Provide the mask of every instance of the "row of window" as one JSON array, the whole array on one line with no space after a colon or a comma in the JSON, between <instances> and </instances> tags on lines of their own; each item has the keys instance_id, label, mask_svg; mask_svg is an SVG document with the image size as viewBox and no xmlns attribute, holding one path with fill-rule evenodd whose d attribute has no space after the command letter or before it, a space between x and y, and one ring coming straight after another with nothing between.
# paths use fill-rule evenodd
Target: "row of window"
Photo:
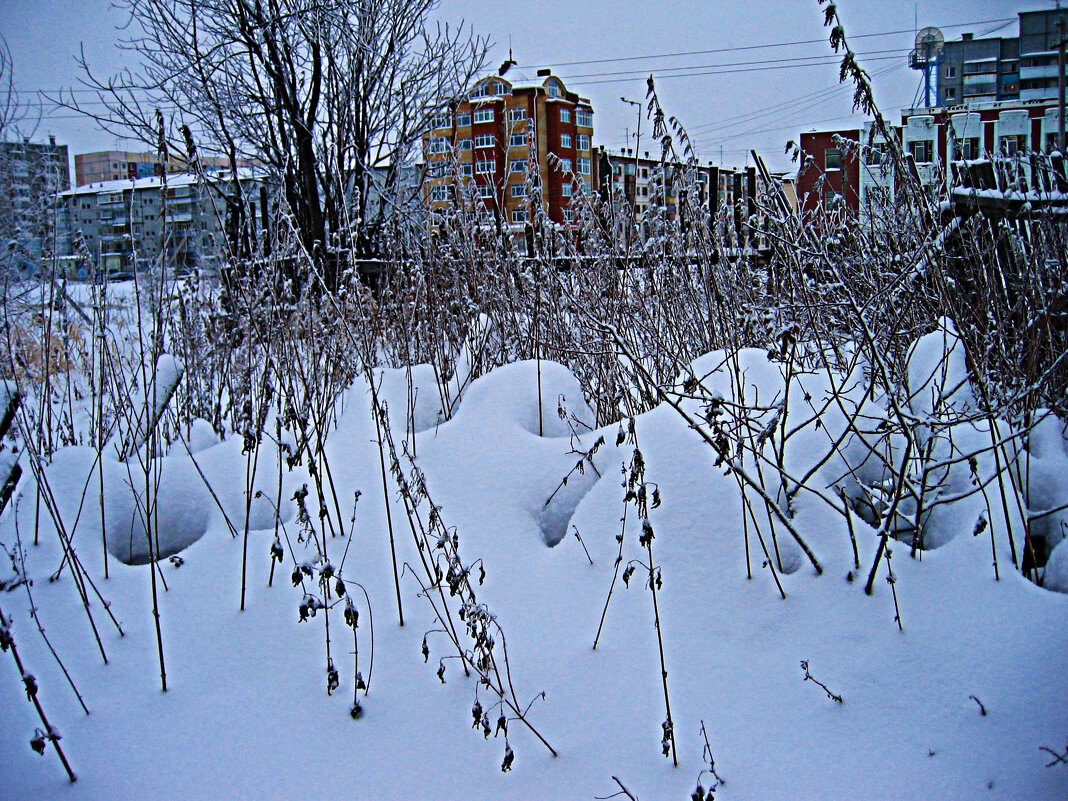
<instances>
[{"instance_id":1,"label":"row of window","mask_svg":"<svg viewBox=\"0 0 1068 801\"><path fill-rule=\"evenodd\" d=\"M430 188L430 197L432 201L444 202L449 200L452 195L451 187L447 185L438 185ZM492 198L494 194L494 186L490 184L481 184L476 186L477 196L484 198ZM513 198L523 198L527 196L527 186L523 184L513 184L510 188L510 193ZM571 186L567 185L566 190L563 194L564 197L572 197Z\"/></svg>"},{"instance_id":2,"label":"row of window","mask_svg":"<svg viewBox=\"0 0 1068 801\"><path fill-rule=\"evenodd\" d=\"M954 142L952 160L969 160L981 158L982 154L979 137L965 137ZM1013 156L1028 149L1028 137L1024 135L1004 135L999 138L999 152L1005 156ZM934 140L913 140L908 143L908 148L916 163L930 163L934 161ZM1047 144L1051 150L1055 142L1056 134L1051 134L1048 138Z\"/></svg>"},{"instance_id":3,"label":"row of window","mask_svg":"<svg viewBox=\"0 0 1068 801\"><path fill-rule=\"evenodd\" d=\"M472 122L477 123L495 122L496 117L495 110L491 108L479 108L474 111L473 115L469 112L459 112L456 117L456 126L461 127L470 126ZM449 113L440 113L433 116L431 120L431 128L436 129L445 129L453 127ZM592 111L579 109L575 113L575 121L578 126L592 127ZM521 122L527 119L527 109L522 107L508 109L508 121L513 122ZM559 117L561 122L568 123L572 121L572 113L570 109L561 108Z\"/></svg>"},{"instance_id":4,"label":"row of window","mask_svg":"<svg viewBox=\"0 0 1068 801\"><path fill-rule=\"evenodd\" d=\"M432 154L449 153L452 146L449 137L433 137L430 141L427 152ZM473 139L473 146L478 149L495 147L496 141L494 134L480 134ZM512 133L509 138L509 147L521 147L528 145L528 137L526 132ZM578 151L590 151L590 136L585 134L579 134L577 137ZM457 139L457 148L461 151L467 151L472 150L472 139L468 137ZM562 134L560 144L562 148L572 148L573 140L570 134ZM590 159L586 157L579 157L580 166L584 161L589 165ZM589 174L588 170L582 174Z\"/></svg>"}]
</instances>

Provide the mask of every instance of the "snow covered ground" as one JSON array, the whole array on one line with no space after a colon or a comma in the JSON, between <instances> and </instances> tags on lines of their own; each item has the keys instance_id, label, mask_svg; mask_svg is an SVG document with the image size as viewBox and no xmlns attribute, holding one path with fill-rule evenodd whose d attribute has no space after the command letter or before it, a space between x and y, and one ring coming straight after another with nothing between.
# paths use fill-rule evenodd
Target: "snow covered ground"
<instances>
[{"instance_id":1,"label":"snow covered ground","mask_svg":"<svg viewBox=\"0 0 1068 801\"><path fill-rule=\"evenodd\" d=\"M64 557L47 515L40 511L40 545L33 547L35 508L32 476L24 477L18 509L0 521L0 542L21 541L39 618L91 711L85 715L34 626L25 587L0 595L21 653L79 780L71 786L50 748L40 757L27 746L38 722L9 654L0 655L0 799L288 798L590 799L619 792L615 777L640 799L689 798L706 763L702 723L719 778L716 799L1062 799L1068 796L1068 765L1045 766L1068 745L1068 596L1034 586L1012 567L1002 519L992 516L1001 580L995 580L989 532L973 537L974 515L938 523L947 543L912 560L906 543L893 543L893 589L883 566L870 597L863 582L879 543L873 529L858 521L856 532L864 576L856 576L845 521L811 496L798 496L795 522L825 569L820 576L800 557L793 572L779 574L785 601L750 529L751 580L737 478L714 466L715 453L665 404L636 420L636 443L616 426L591 432L558 416L558 406L579 421L590 419L576 381L564 368L542 361L540 426L537 365L523 362L498 369L467 387L453 420L423 414L414 442L415 459L467 566L481 559L487 575L476 591L505 632L509 678L533 725L558 754L556 758L520 721L510 720L506 736L515 761L502 772L506 738L472 728L475 697L496 721L495 697L448 658L450 645L411 570L401 569L404 627L399 626L376 432L368 387L360 380L345 394L343 413L325 451L346 516L357 491L355 527L342 572L360 614L358 666L338 607L329 621L340 687L326 694L324 613L299 623L303 592L289 581L295 563L313 556L300 542L291 497L309 478L306 465L278 478L277 456L263 448L250 528L246 609L239 612L246 459L238 439L173 446L162 464L161 523L181 545L180 560L163 561L160 612L169 691L161 692L148 565L127 566L110 557L105 581L99 510L90 450L60 451L47 475L78 554L126 635L121 637L98 601L91 608L108 662L101 655L68 566L51 582ZM664 695L652 599L644 566L614 588L597 649L593 647L623 534L623 567L648 558L634 504L624 505L624 481L637 445L662 503L648 512L662 585L657 596L679 766L661 754ZM389 489L398 565L418 566L420 558L392 480ZM267 498L282 497L288 544L269 588L274 521ZM108 519L122 518L123 466L105 466ZM392 375L381 386L392 415L404 408L407 379ZM349 716L356 668L369 685L359 720ZM1050 435L1051 461L1068 460L1063 439ZM605 443L579 473L574 466L602 435ZM335 560L347 541L340 537L329 544ZM699 779L706 790L718 782L707 772Z\"/></svg>"}]
</instances>

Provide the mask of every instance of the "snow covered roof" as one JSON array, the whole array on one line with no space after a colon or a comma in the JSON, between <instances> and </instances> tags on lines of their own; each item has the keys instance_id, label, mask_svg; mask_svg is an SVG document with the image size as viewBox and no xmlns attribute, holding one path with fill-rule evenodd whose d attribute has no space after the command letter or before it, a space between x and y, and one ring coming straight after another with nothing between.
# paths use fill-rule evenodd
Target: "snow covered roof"
<instances>
[{"instance_id":1,"label":"snow covered roof","mask_svg":"<svg viewBox=\"0 0 1068 801\"><path fill-rule=\"evenodd\" d=\"M121 192L134 189L161 188L162 180L158 175L128 179L122 179L89 183L58 193L62 197L104 193ZM168 187L176 187L194 185L200 182L200 176L190 173L168 174L166 181ZM251 168L239 168L237 177L241 180L253 180L264 177L263 170ZM210 182L230 180L232 173L228 170L207 173L206 178Z\"/></svg>"}]
</instances>

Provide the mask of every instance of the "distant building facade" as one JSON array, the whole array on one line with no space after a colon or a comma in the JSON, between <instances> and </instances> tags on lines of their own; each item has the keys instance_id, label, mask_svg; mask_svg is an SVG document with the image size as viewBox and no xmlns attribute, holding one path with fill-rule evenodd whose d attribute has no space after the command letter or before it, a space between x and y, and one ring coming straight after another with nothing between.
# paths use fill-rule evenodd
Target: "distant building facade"
<instances>
[{"instance_id":1,"label":"distant building facade","mask_svg":"<svg viewBox=\"0 0 1068 801\"><path fill-rule=\"evenodd\" d=\"M31 142L27 139L10 142L0 142L0 266L22 275L37 273L42 256L60 249L55 240L58 234L55 198L57 193L70 187L70 172L67 146L57 144L53 136L47 143Z\"/></svg>"},{"instance_id":2,"label":"distant building facade","mask_svg":"<svg viewBox=\"0 0 1068 801\"><path fill-rule=\"evenodd\" d=\"M218 269L233 219L225 198L233 196L235 183L230 173L219 173L203 179L186 173L168 177L165 188L160 177L100 182L76 187L59 194L63 223L68 233L66 255L81 256L80 277L88 277L90 267L95 273L126 274L163 265L174 271L197 269L212 271ZM252 226L263 225L263 205L268 195L265 182L248 172L239 176L245 213Z\"/></svg>"},{"instance_id":3,"label":"distant building facade","mask_svg":"<svg viewBox=\"0 0 1068 801\"><path fill-rule=\"evenodd\" d=\"M486 77L474 84L467 96L438 114L423 141L426 176L423 196L432 215L446 211L463 192L471 193L476 203L505 225L524 225L535 217L530 190L534 183L540 184L544 212L552 222L565 225L574 220L573 198L594 185L593 110L589 101L572 92L548 70L539 70L537 79L511 81L501 76ZM537 183L527 178L531 170L537 172Z\"/></svg>"},{"instance_id":4,"label":"distant building facade","mask_svg":"<svg viewBox=\"0 0 1068 801\"><path fill-rule=\"evenodd\" d=\"M936 107L1009 101L1049 100L1057 98L1058 74L1058 41L1062 35L1068 35L1068 8L1018 12L1018 36L975 38L972 33L964 33L959 40L947 41L937 59L937 78ZM1065 29L1058 27L1061 20L1065 21Z\"/></svg>"},{"instance_id":5,"label":"distant building facade","mask_svg":"<svg viewBox=\"0 0 1068 801\"><path fill-rule=\"evenodd\" d=\"M902 133L904 146L913 156L922 183L933 190L945 186L946 176L950 175L949 163L953 161L983 158L1013 158L1031 151L1049 152L1057 147L1059 113L1056 100L1019 100L933 108L907 109L902 112ZM1020 168L1026 172L1030 170L1028 159L1021 159Z\"/></svg>"},{"instance_id":6,"label":"distant building facade","mask_svg":"<svg viewBox=\"0 0 1068 801\"><path fill-rule=\"evenodd\" d=\"M886 158L890 144L873 129L873 122L868 122L859 128L807 132L800 135L800 166L796 181L796 192L803 220L808 223L818 220L855 220L869 217L875 209L894 201L896 190L896 178ZM891 125L891 135L900 143L901 130Z\"/></svg>"},{"instance_id":7,"label":"distant building facade","mask_svg":"<svg viewBox=\"0 0 1068 801\"><path fill-rule=\"evenodd\" d=\"M163 175L164 171L169 174L178 174L189 170L188 160L175 155L168 159L165 170L158 153L122 151L114 150L75 154L75 173L77 186L115 180L140 179ZM231 166L227 158L200 156L201 163L208 172L227 169ZM238 167L250 167L249 163L241 161Z\"/></svg>"}]
</instances>

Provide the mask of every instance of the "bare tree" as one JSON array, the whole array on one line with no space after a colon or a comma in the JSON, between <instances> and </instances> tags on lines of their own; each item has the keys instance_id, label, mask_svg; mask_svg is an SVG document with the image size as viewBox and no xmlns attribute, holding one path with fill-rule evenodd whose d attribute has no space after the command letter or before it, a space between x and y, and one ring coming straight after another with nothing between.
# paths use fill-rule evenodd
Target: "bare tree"
<instances>
[{"instance_id":1,"label":"bare tree","mask_svg":"<svg viewBox=\"0 0 1068 801\"><path fill-rule=\"evenodd\" d=\"M285 204L302 247L313 256L330 289L349 258L375 256L379 213L368 207L372 180L387 191L374 194L387 198L431 115L462 91L481 67L489 44L466 29L430 23L436 0L121 0L137 33L120 44L140 62L109 79L96 77L82 53L83 83L94 89L105 110L79 103L73 94L60 98L62 104L95 118L110 132L135 137L153 146L158 142L157 108L173 116L167 144L182 153L194 137L200 149L225 155L236 169L243 158L265 164L278 175ZM193 133L191 138L181 134L181 125Z\"/></svg>"}]
</instances>

